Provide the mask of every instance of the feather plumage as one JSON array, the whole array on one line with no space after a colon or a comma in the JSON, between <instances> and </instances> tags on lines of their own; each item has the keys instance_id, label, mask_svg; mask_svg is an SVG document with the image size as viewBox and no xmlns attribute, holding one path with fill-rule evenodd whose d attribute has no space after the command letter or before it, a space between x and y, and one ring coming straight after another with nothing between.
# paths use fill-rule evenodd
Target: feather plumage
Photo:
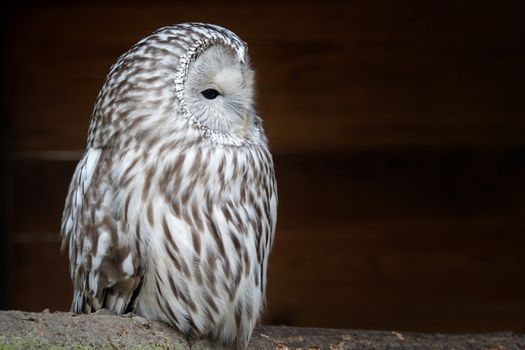
<instances>
[{"instance_id":1,"label":"feather plumage","mask_svg":"<svg viewBox=\"0 0 525 350\"><path fill-rule=\"evenodd\" d=\"M74 287L72 311L79 313L106 308L118 314L131 311L150 318L164 321L188 336L205 336L223 344L245 348L263 306L268 258L275 232L277 197L272 158L253 101L253 73L250 68L245 44L231 31L212 25L190 23L160 29L131 48L112 68L96 101L88 137L88 147L73 176L65 206L62 224L63 245L69 248L71 275ZM206 89L216 89L218 94L204 95L200 93Z\"/></svg>"}]
</instances>

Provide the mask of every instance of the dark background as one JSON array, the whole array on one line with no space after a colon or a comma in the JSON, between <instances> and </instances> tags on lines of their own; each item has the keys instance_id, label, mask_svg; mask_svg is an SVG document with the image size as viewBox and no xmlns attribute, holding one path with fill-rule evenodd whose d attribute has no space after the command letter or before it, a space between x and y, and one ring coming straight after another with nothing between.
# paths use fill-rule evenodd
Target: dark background
<instances>
[{"instance_id":1,"label":"dark background","mask_svg":"<svg viewBox=\"0 0 525 350\"><path fill-rule=\"evenodd\" d=\"M275 157L280 197L279 218L275 248L270 261L266 323L311 326L454 332L506 330L525 331L525 97L525 10L524 1L379 1L242 2L192 1L161 3L147 2L90 2L8 5L4 24L5 50L2 67L5 73L2 136L3 221L0 307L27 310L67 310L72 296L66 256L59 253L59 224L66 191L75 166L83 150L92 106L110 65L135 42L160 26L187 21L204 21L223 25L247 40L256 72L259 106Z\"/></svg>"}]
</instances>

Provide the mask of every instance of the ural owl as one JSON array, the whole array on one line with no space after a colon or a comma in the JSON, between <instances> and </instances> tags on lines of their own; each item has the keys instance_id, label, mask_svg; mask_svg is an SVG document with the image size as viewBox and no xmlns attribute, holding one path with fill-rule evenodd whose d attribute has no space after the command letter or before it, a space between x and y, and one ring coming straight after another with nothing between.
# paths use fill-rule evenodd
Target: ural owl
<instances>
[{"instance_id":1,"label":"ural owl","mask_svg":"<svg viewBox=\"0 0 525 350\"><path fill-rule=\"evenodd\" d=\"M66 201L62 222L63 245L68 247L74 292L71 310L76 313L87 313L106 308L117 314L131 312L167 323L188 337L208 337L218 343L239 348L246 347L264 302L268 257L275 233L277 198L272 156L269 151L261 120L254 107L254 75L249 64L246 44L230 31L214 25L195 23L187 23L163 28L137 43L113 65L96 100L89 131L87 149L74 174Z\"/></svg>"}]
</instances>

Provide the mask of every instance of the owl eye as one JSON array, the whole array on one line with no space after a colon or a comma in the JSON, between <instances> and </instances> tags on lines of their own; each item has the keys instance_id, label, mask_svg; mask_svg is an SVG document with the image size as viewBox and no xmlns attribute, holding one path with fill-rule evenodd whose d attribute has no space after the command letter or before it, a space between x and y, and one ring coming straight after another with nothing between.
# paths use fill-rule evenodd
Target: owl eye
<instances>
[{"instance_id":1,"label":"owl eye","mask_svg":"<svg viewBox=\"0 0 525 350\"><path fill-rule=\"evenodd\" d=\"M207 89L205 90L204 90L200 93L207 99L214 99L220 94L217 90L213 89Z\"/></svg>"}]
</instances>

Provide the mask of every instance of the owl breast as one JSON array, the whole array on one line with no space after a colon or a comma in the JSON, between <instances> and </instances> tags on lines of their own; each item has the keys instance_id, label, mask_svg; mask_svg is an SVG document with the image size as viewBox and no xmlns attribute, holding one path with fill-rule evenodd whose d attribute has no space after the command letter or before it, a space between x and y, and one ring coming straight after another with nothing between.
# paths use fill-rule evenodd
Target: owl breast
<instances>
[{"instance_id":1,"label":"owl breast","mask_svg":"<svg viewBox=\"0 0 525 350\"><path fill-rule=\"evenodd\" d=\"M226 343L234 343L241 348L246 346L263 304L268 256L273 239L277 200L271 155L264 144L253 144L240 147L203 143L192 147L159 145L157 149L130 151L128 166L124 167L120 176L128 181L127 191L120 194L127 226L137 242L134 254L141 263L145 278L137 299L136 314L166 322L187 335L208 336ZM131 165L131 158L142 160Z\"/></svg>"}]
</instances>

